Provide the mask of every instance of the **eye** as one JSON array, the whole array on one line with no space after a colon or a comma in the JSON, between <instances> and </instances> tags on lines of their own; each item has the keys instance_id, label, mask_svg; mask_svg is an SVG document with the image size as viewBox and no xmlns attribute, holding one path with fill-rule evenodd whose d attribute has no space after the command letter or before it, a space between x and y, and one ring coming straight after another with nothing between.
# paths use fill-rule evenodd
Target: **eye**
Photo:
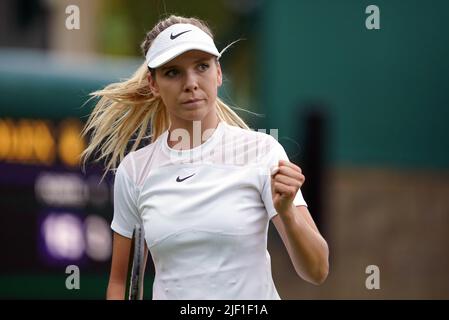
<instances>
[{"instance_id":1,"label":"eye","mask_svg":"<svg viewBox=\"0 0 449 320\"><path fill-rule=\"evenodd\" d=\"M202 63L198 65L199 70L201 71L205 71L209 68L209 64L207 63Z\"/></svg>"},{"instance_id":2,"label":"eye","mask_svg":"<svg viewBox=\"0 0 449 320\"><path fill-rule=\"evenodd\" d=\"M167 77L172 78L179 74L179 71L176 69L171 69L167 71L163 74Z\"/></svg>"}]
</instances>

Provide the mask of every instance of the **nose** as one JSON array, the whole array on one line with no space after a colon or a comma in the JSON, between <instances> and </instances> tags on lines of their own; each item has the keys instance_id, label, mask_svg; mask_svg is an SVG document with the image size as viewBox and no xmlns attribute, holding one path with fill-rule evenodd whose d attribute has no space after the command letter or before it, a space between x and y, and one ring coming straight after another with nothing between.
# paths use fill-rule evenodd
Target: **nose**
<instances>
[{"instance_id":1,"label":"nose","mask_svg":"<svg viewBox=\"0 0 449 320\"><path fill-rule=\"evenodd\" d=\"M194 72L188 71L190 72L186 72L186 75L184 87L184 92L192 92L197 90L198 88L198 80Z\"/></svg>"}]
</instances>

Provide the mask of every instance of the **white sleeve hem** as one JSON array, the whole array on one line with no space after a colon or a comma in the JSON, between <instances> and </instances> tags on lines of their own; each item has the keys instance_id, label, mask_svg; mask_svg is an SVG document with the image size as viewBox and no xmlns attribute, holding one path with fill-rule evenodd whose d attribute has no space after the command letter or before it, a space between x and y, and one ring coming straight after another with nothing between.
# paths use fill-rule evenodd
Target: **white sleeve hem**
<instances>
[{"instance_id":1,"label":"white sleeve hem","mask_svg":"<svg viewBox=\"0 0 449 320\"><path fill-rule=\"evenodd\" d=\"M269 213L269 220L273 219L276 215L278 215L277 211L272 211L274 212ZM295 204L296 207L303 206L308 207L308 206L305 202L303 203Z\"/></svg>"},{"instance_id":2,"label":"white sleeve hem","mask_svg":"<svg viewBox=\"0 0 449 320\"><path fill-rule=\"evenodd\" d=\"M277 215L278 215L277 211L275 211L270 213L269 214L269 220L271 220Z\"/></svg>"},{"instance_id":3,"label":"white sleeve hem","mask_svg":"<svg viewBox=\"0 0 449 320\"><path fill-rule=\"evenodd\" d=\"M130 239L132 238L132 230L131 232L121 227L113 221L111 224L111 229L115 232L121 235Z\"/></svg>"}]
</instances>

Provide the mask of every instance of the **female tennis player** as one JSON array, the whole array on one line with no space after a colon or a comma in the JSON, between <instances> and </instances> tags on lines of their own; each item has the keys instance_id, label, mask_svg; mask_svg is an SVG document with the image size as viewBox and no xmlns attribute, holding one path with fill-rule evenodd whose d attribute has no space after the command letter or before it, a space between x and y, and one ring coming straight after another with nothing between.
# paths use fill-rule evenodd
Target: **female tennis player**
<instances>
[{"instance_id":1,"label":"female tennis player","mask_svg":"<svg viewBox=\"0 0 449 320\"><path fill-rule=\"evenodd\" d=\"M96 160L106 159L106 172L110 169L115 170L114 197L114 213L111 227L114 232L111 272L107 292L107 299L124 299L132 232L135 225L141 223L144 228L146 244L151 253L155 267L152 299L280 299L272 278L270 256L267 250L267 236L269 221L273 222L285 245L297 274L310 283L321 284L328 275L328 246L312 219L300 189L305 179L300 167L290 162L283 147L270 135L249 129L243 120L217 96L218 87L222 84L222 73L219 61L221 54L216 48L210 29L200 19L171 16L156 24L146 36L142 46L146 60L133 76L124 82L112 84L92 95L100 98L86 124L83 133L92 132L91 142L83 154L84 161L96 150L101 151ZM138 150L140 141L149 142Z\"/></svg>"}]
</instances>

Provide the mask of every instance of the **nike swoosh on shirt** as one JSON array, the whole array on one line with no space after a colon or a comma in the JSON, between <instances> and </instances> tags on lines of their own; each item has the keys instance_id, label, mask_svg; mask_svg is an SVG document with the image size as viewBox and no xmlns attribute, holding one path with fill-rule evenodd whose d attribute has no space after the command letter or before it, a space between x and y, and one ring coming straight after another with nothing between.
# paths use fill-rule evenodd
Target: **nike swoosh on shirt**
<instances>
[{"instance_id":1,"label":"nike swoosh on shirt","mask_svg":"<svg viewBox=\"0 0 449 320\"><path fill-rule=\"evenodd\" d=\"M184 178L180 178L179 175L176 180L177 182L181 182L195 175L195 173L191 175Z\"/></svg>"},{"instance_id":2,"label":"nike swoosh on shirt","mask_svg":"<svg viewBox=\"0 0 449 320\"><path fill-rule=\"evenodd\" d=\"M171 33L170 38L172 40L176 39L176 38L185 33L192 31L193 30L186 30L188 31L184 31L179 33L175 35L172 34L174 33Z\"/></svg>"}]
</instances>

